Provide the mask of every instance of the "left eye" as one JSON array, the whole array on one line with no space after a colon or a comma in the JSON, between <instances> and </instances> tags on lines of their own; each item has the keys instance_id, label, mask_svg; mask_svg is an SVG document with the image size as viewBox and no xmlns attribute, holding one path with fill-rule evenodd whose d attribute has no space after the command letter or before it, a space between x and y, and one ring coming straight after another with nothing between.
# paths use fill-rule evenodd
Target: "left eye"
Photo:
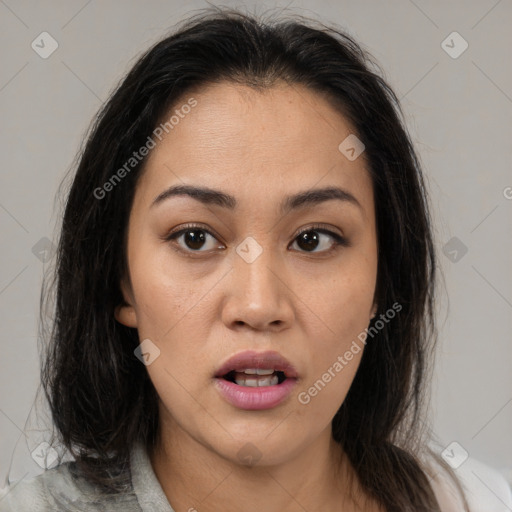
<instances>
[{"instance_id":1,"label":"left eye","mask_svg":"<svg viewBox=\"0 0 512 512\"><path fill-rule=\"evenodd\" d=\"M324 228L318 228L312 227L300 232L294 239L294 243L298 244L302 244L308 249L304 252L317 252L326 253L335 249L339 246L347 246L348 244L345 238ZM331 239L331 242L325 242L325 238ZM322 235L324 238L324 242L322 245ZM315 250L318 246L321 250Z\"/></svg>"}]
</instances>

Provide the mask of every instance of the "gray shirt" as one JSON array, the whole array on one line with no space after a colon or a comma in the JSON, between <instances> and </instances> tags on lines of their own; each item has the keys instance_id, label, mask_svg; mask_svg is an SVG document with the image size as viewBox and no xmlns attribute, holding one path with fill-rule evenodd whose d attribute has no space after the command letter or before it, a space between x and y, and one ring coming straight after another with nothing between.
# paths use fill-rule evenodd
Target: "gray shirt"
<instances>
[{"instance_id":1,"label":"gray shirt","mask_svg":"<svg viewBox=\"0 0 512 512\"><path fill-rule=\"evenodd\" d=\"M13 483L0 491L0 512L95 512L99 511L118 512L174 512L167 499L155 475L145 448L142 444L138 443L132 448L130 455L130 473L126 492L108 497L102 494L84 478L74 478L74 462L66 462L35 477Z\"/></svg>"}]
</instances>

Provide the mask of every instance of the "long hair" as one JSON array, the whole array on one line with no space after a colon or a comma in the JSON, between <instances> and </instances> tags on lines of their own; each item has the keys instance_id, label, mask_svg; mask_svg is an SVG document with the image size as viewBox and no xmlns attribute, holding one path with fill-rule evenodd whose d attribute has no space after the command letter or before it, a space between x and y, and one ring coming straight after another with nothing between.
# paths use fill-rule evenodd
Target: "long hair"
<instances>
[{"instance_id":1,"label":"long hair","mask_svg":"<svg viewBox=\"0 0 512 512\"><path fill-rule=\"evenodd\" d=\"M59 441L74 457L83 474L106 489L117 490L113 467L127 465L132 444L139 440L148 448L155 445L158 423L158 397L145 368L133 354L139 343L138 332L115 321L114 308L123 302L120 281L127 273L126 235L128 219L138 179L144 167L145 157L132 166L119 183L110 180L142 146L173 107L201 86L227 81L264 90L279 82L302 85L326 98L330 104L349 120L363 144L374 189L378 250L376 299L379 309L370 327L396 302L403 307L393 320L386 323L368 343L348 395L332 421L332 434L349 458L365 491L388 510L440 511L422 459L426 449L426 398L437 336L434 315L436 265L428 198L420 164L406 129L398 98L383 78L371 55L342 30L300 17L264 20L235 10L213 8L189 18L178 29L144 53L113 92L94 120L77 161L78 165L67 197L58 247L54 280L55 319L42 358L41 382L48 401ZM112 184L108 194L100 193L106 183Z\"/></svg>"}]
</instances>

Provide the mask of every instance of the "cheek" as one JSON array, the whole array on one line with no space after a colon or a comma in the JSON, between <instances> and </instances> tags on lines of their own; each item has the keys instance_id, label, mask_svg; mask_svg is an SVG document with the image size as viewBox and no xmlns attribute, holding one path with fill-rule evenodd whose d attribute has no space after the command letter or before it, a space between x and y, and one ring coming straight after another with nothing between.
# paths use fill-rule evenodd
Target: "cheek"
<instances>
[{"instance_id":1,"label":"cheek","mask_svg":"<svg viewBox=\"0 0 512 512\"><path fill-rule=\"evenodd\" d=\"M170 249L165 249L154 247L153 250L140 251L132 257L131 273L133 290L136 298L136 313L140 340L150 339L160 351L157 359L147 368L158 392L179 394L181 386L190 387L187 383L194 381L194 373L190 370L204 365L204 340L208 338L208 330L211 323L211 300L205 291L212 287L204 282L199 283L194 276L171 265ZM173 400L180 401L180 396L173 396ZM157 389L160 381L162 389Z\"/></svg>"},{"instance_id":2,"label":"cheek","mask_svg":"<svg viewBox=\"0 0 512 512\"><path fill-rule=\"evenodd\" d=\"M130 269L134 294L136 301L137 317L140 336L151 337L163 340L168 337L170 329L177 325L186 317L196 315L195 307L200 302L205 290L205 284L198 285L198 276L184 265L177 266L172 249L161 243L150 242L141 240L132 252Z\"/></svg>"},{"instance_id":3,"label":"cheek","mask_svg":"<svg viewBox=\"0 0 512 512\"><path fill-rule=\"evenodd\" d=\"M307 402L318 412L334 414L343 401L350 387L360 362L365 346L365 331L369 324L376 281L376 262L354 254L354 258L345 260L345 265L329 279L324 280L321 286L312 287L309 291L309 298L316 297L311 310L318 313L321 322L315 321L310 323L310 331L309 338L311 342L309 358L310 364L308 377L301 388L306 394L302 403ZM305 289L304 294L308 293Z\"/></svg>"},{"instance_id":4,"label":"cheek","mask_svg":"<svg viewBox=\"0 0 512 512\"><path fill-rule=\"evenodd\" d=\"M310 296L315 293L316 308L326 327L326 332L331 334L330 338L335 345L340 346L359 334L368 326L372 307L376 283L376 261L355 253L341 263L335 271L330 274L330 279L326 279L319 289L317 280L311 291ZM317 292L312 291L316 288Z\"/></svg>"},{"instance_id":5,"label":"cheek","mask_svg":"<svg viewBox=\"0 0 512 512\"><path fill-rule=\"evenodd\" d=\"M344 351L338 356L334 357L316 373L312 374L311 378L306 380L297 392L297 400L305 417L309 418L310 421L315 418L319 419L322 418L322 422L326 424L330 421L344 401L347 394L351 386L359 365L362 353L362 349L359 348L359 353L351 353L351 357L350 361L344 358Z\"/></svg>"},{"instance_id":6,"label":"cheek","mask_svg":"<svg viewBox=\"0 0 512 512\"><path fill-rule=\"evenodd\" d=\"M349 335L358 334L354 331L359 331L367 326L372 305L375 287L375 282L368 273L358 272L354 272L339 278L332 288L331 295L332 299L328 302L330 314L333 322L333 329L344 338Z\"/></svg>"}]
</instances>

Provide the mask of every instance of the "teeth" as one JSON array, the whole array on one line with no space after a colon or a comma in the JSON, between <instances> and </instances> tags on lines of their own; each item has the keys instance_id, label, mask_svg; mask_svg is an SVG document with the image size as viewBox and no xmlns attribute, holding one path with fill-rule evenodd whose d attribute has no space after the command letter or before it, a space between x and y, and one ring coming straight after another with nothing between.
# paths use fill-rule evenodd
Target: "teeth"
<instances>
[{"instance_id":1,"label":"teeth","mask_svg":"<svg viewBox=\"0 0 512 512\"><path fill-rule=\"evenodd\" d=\"M273 374L275 370L273 369L246 369L244 370L239 370L240 373L243 373L251 375L257 374L258 375L271 375Z\"/></svg>"},{"instance_id":2,"label":"teeth","mask_svg":"<svg viewBox=\"0 0 512 512\"><path fill-rule=\"evenodd\" d=\"M235 381L237 385L249 387L257 387L272 386L277 385L279 380L277 375L273 375L269 377L263 378L257 378L239 377L240 374L237 373L235 376Z\"/></svg>"}]
</instances>

